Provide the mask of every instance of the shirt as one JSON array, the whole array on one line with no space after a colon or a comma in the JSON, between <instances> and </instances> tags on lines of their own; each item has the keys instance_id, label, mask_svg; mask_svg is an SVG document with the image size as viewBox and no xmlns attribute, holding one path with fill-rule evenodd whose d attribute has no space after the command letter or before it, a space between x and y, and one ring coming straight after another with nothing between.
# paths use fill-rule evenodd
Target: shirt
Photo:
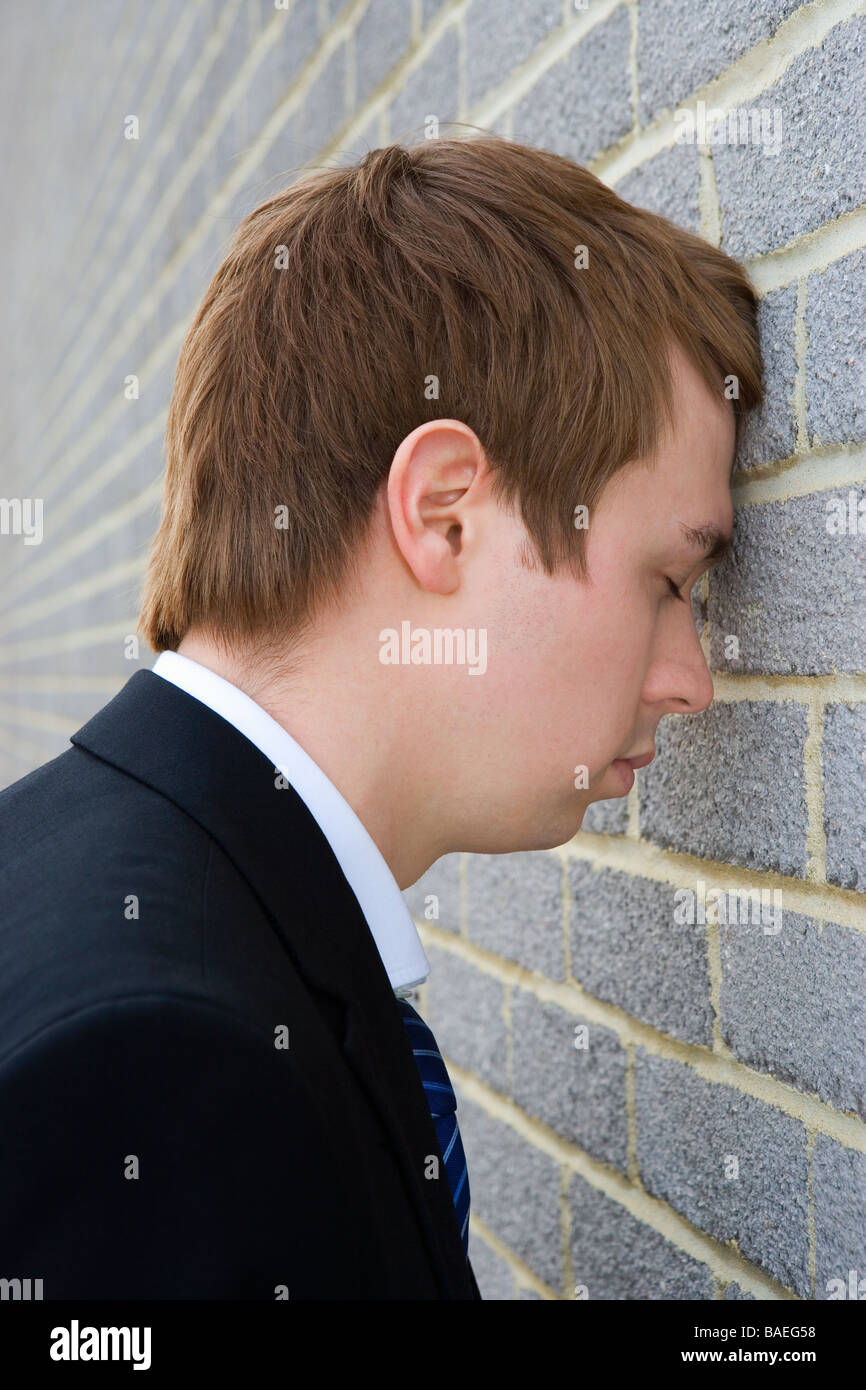
<instances>
[{"instance_id":1,"label":"shirt","mask_svg":"<svg viewBox=\"0 0 866 1390\"><path fill-rule=\"evenodd\" d=\"M174 651L163 651L151 669L215 711L254 744L286 778L308 808L327 839L362 910L394 992L402 996L423 982L431 969L416 928L396 880L379 849L352 808L315 761L279 723L243 691L199 662Z\"/></svg>"}]
</instances>

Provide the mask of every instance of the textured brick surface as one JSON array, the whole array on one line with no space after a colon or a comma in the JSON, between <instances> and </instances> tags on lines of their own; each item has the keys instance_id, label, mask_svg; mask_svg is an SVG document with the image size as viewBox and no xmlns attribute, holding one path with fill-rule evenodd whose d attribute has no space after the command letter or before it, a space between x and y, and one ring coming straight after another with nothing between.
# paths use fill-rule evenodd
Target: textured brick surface
<instances>
[{"instance_id":1,"label":"textured brick surface","mask_svg":"<svg viewBox=\"0 0 866 1390\"><path fill-rule=\"evenodd\" d=\"M517 1297L516 1281L511 1266L482 1239L476 1237L470 1227L469 1244L469 1258L483 1299L487 1301L514 1301Z\"/></svg>"},{"instance_id":2,"label":"textured brick surface","mask_svg":"<svg viewBox=\"0 0 866 1390\"><path fill-rule=\"evenodd\" d=\"M472 1209L535 1275L560 1293L562 1277L562 1251L559 1167L550 1157L533 1146L506 1124L489 1116L481 1107L461 1096L458 1089L458 1117L469 1177Z\"/></svg>"},{"instance_id":3,"label":"textured brick surface","mask_svg":"<svg viewBox=\"0 0 866 1390\"><path fill-rule=\"evenodd\" d=\"M806 320L808 339L806 370L807 427L813 445L862 440L866 434L866 252L858 251L829 266L826 270L809 278Z\"/></svg>"},{"instance_id":4,"label":"textured brick surface","mask_svg":"<svg viewBox=\"0 0 866 1390\"><path fill-rule=\"evenodd\" d=\"M732 1282L726 1286L724 1293L724 1299L729 1301L740 1300L750 1300L754 1301L754 1295L744 1292L736 1282Z\"/></svg>"},{"instance_id":5,"label":"textured brick surface","mask_svg":"<svg viewBox=\"0 0 866 1390\"><path fill-rule=\"evenodd\" d=\"M371 0L357 26L354 38L357 68L356 99L360 105L407 51L411 40L411 9L401 0Z\"/></svg>"},{"instance_id":6,"label":"textured brick surface","mask_svg":"<svg viewBox=\"0 0 866 1390\"><path fill-rule=\"evenodd\" d=\"M866 1276L866 1155L843 1146L827 1136L819 1134L816 1139L813 1155L814 1208L816 1264L816 1299L846 1301L850 1298L851 1272L855 1271L854 1287ZM864 1292L858 1291L857 1300L862 1301Z\"/></svg>"},{"instance_id":7,"label":"textured brick surface","mask_svg":"<svg viewBox=\"0 0 866 1390\"><path fill-rule=\"evenodd\" d=\"M300 136L305 158L310 158L324 145L331 141L348 115L348 105L346 76L347 62L346 45L342 44L330 57L311 88L303 107L300 123Z\"/></svg>"},{"instance_id":8,"label":"textured brick surface","mask_svg":"<svg viewBox=\"0 0 866 1390\"><path fill-rule=\"evenodd\" d=\"M822 931L813 919L782 910L778 933L775 923L738 922L719 926L722 975L720 998L721 1029L725 1042L743 1062L813 1093L840 1109L853 1110L866 1120L866 936L833 923L824 923Z\"/></svg>"},{"instance_id":9,"label":"textured brick surface","mask_svg":"<svg viewBox=\"0 0 866 1390\"><path fill-rule=\"evenodd\" d=\"M649 1192L669 1203L695 1225L722 1241L736 1240L739 1252L803 1296L809 1296L808 1247L808 1174L806 1129L801 1122L728 1086L708 1083L679 1062L648 1055L642 1047L637 1047L635 1069L635 1096L637 1127L637 1157L642 1181Z\"/></svg>"},{"instance_id":10,"label":"textured brick surface","mask_svg":"<svg viewBox=\"0 0 866 1390\"><path fill-rule=\"evenodd\" d=\"M657 845L706 858L803 877L805 873L807 820L803 768L803 748L807 731L806 709L790 701L777 703L742 701L730 704L714 704L701 714L664 719L657 730L655 761L642 771L640 820L642 833Z\"/></svg>"},{"instance_id":11,"label":"textured brick surface","mask_svg":"<svg viewBox=\"0 0 866 1390\"><path fill-rule=\"evenodd\" d=\"M585 812L581 829L594 833L615 834L624 834L628 827L628 798L620 797L592 803Z\"/></svg>"},{"instance_id":12,"label":"textured brick surface","mask_svg":"<svg viewBox=\"0 0 866 1390\"><path fill-rule=\"evenodd\" d=\"M571 891L570 950L572 975L585 991L686 1042L712 1044L712 1011L709 1001L709 982L705 925L677 925L674 915L676 890L670 885L575 861L568 866Z\"/></svg>"},{"instance_id":13,"label":"textured brick surface","mask_svg":"<svg viewBox=\"0 0 866 1390\"><path fill-rule=\"evenodd\" d=\"M746 417L740 437L736 462L738 468L752 467L788 457L795 451L796 437L793 399L796 375L795 338L796 286L790 286L767 294L759 302L758 321L762 352L764 360L766 397L763 406Z\"/></svg>"},{"instance_id":14,"label":"textured brick surface","mask_svg":"<svg viewBox=\"0 0 866 1390\"><path fill-rule=\"evenodd\" d=\"M474 943L558 981L564 978L561 886L562 870L559 859L553 854L541 852L491 856L468 854L466 871L468 935Z\"/></svg>"},{"instance_id":15,"label":"textured brick surface","mask_svg":"<svg viewBox=\"0 0 866 1390\"><path fill-rule=\"evenodd\" d=\"M699 191L700 187L700 162L696 146L682 144L662 151L615 184L615 191L626 201L654 212L693 232L700 231Z\"/></svg>"},{"instance_id":16,"label":"textured brick surface","mask_svg":"<svg viewBox=\"0 0 866 1390\"><path fill-rule=\"evenodd\" d=\"M683 101L731 64L755 44L770 36L782 21L798 7L797 0L730 0L724 9L707 6L696 0L640 0L637 57L640 95L640 124L645 125L663 110Z\"/></svg>"},{"instance_id":17,"label":"textured brick surface","mask_svg":"<svg viewBox=\"0 0 866 1390\"><path fill-rule=\"evenodd\" d=\"M513 1098L522 1109L554 1129L560 1136L587 1150L593 1157L627 1171L627 1126L625 1076L626 1057L614 1031L566 1012L554 1004L543 1004L526 991L515 989L511 1001Z\"/></svg>"},{"instance_id":18,"label":"textured brick surface","mask_svg":"<svg viewBox=\"0 0 866 1390\"><path fill-rule=\"evenodd\" d=\"M837 704L826 706L823 727L824 809L824 828L827 840L827 877L830 882L862 893L866 892L866 726L866 706Z\"/></svg>"},{"instance_id":19,"label":"textured brick surface","mask_svg":"<svg viewBox=\"0 0 866 1390\"><path fill-rule=\"evenodd\" d=\"M506 14L497 0L470 0L465 17L466 47L472 59L467 65L467 100L472 106L492 88L497 87L511 71L530 56L539 43L561 24L562 6L558 0L528 0Z\"/></svg>"},{"instance_id":20,"label":"textured brick surface","mask_svg":"<svg viewBox=\"0 0 866 1390\"><path fill-rule=\"evenodd\" d=\"M780 112L781 145L778 154L766 154L760 144L718 144L712 148L722 214L723 249L738 257L764 253L786 244L866 202L866 163L861 156L866 142L866 84L862 81L866 59L866 18L860 15L832 29L822 44L795 59L779 80L750 105Z\"/></svg>"},{"instance_id":21,"label":"textured brick surface","mask_svg":"<svg viewBox=\"0 0 866 1390\"><path fill-rule=\"evenodd\" d=\"M409 144L419 142L425 138L428 118L433 115L442 127L456 118L458 108L459 48L456 28L448 28L424 62L410 73L391 106L391 138ZM442 135L450 135L448 128L439 130Z\"/></svg>"},{"instance_id":22,"label":"textured brick surface","mask_svg":"<svg viewBox=\"0 0 866 1390\"><path fill-rule=\"evenodd\" d=\"M579 1176L574 1174L569 1185L569 1203L571 1215L570 1255L578 1297L590 1300L706 1300L714 1298L714 1284L710 1270Z\"/></svg>"},{"instance_id":23,"label":"textured brick surface","mask_svg":"<svg viewBox=\"0 0 866 1390\"><path fill-rule=\"evenodd\" d=\"M628 61L630 32L627 9L621 5L607 21L597 26L561 60L543 74L526 97L515 105L513 113L513 138L522 143L542 146L582 163L627 134L632 125ZM598 103L595 96L600 82L606 91L605 103Z\"/></svg>"},{"instance_id":24,"label":"textured brick surface","mask_svg":"<svg viewBox=\"0 0 866 1390\"><path fill-rule=\"evenodd\" d=\"M425 1009L420 1011L434 1032L440 1050L446 1059L474 1072L500 1093L506 1092L506 1037L503 1010L503 985L447 951L431 947L427 951L431 966Z\"/></svg>"},{"instance_id":25,"label":"textured brick surface","mask_svg":"<svg viewBox=\"0 0 866 1390\"><path fill-rule=\"evenodd\" d=\"M780 502L738 508L735 513L733 555L710 578L709 611L712 667L721 671L811 675L866 669L866 627L862 616L866 602L866 536L846 530L838 535L827 530L841 504L847 519L849 488L841 488ZM731 634L739 640L739 656L728 657L725 642Z\"/></svg>"}]
</instances>

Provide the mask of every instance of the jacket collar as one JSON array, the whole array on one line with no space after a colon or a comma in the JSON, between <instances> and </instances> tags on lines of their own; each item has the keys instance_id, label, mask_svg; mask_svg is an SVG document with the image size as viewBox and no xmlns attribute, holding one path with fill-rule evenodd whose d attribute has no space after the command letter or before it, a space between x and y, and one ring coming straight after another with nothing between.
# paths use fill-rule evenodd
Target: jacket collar
<instances>
[{"instance_id":1,"label":"jacket collar","mask_svg":"<svg viewBox=\"0 0 866 1390\"><path fill-rule=\"evenodd\" d=\"M443 1166L438 1182L423 1178L423 1156L437 1151L435 1130L388 977L360 907L327 840L303 801L275 770L267 757L231 724L190 695L149 671L139 670L116 695L71 737L72 742L155 790L192 817L221 847L262 903L299 975L345 1007L344 1054L373 1102L391 1140L445 1297L478 1297L462 1246L457 1218Z\"/></svg>"}]
</instances>

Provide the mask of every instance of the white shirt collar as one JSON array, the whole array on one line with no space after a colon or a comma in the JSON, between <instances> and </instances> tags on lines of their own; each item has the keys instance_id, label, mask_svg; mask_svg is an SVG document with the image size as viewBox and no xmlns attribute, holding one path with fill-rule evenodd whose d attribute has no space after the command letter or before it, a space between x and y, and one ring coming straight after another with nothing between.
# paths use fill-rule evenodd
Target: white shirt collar
<instances>
[{"instance_id":1,"label":"white shirt collar","mask_svg":"<svg viewBox=\"0 0 866 1390\"><path fill-rule=\"evenodd\" d=\"M328 841L365 917L393 989L403 991L423 982L431 970L417 931L399 887L379 849L351 807L323 771L287 731L243 691L202 664L173 651L163 651L151 670L187 692L227 720L267 756L274 767L279 769L309 809Z\"/></svg>"}]
</instances>

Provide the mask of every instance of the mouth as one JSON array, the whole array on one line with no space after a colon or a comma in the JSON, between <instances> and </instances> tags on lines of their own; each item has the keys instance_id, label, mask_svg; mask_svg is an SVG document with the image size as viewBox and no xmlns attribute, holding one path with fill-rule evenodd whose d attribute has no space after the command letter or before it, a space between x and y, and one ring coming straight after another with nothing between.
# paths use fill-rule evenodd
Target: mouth
<instances>
[{"instance_id":1,"label":"mouth","mask_svg":"<svg viewBox=\"0 0 866 1390\"><path fill-rule=\"evenodd\" d=\"M616 759L611 763L611 767L619 777L622 787L621 795L627 794L631 789L635 779L634 774L636 770L649 764L654 758L656 749L652 748L649 752L626 759Z\"/></svg>"},{"instance_id":2,"label":"mouth","mask_svg":"<svg viewBox=\"0 0 866 1390\"><path fill-rule=\"evenodd\" d=\"M621 759L616 759L615 762L624 763L634 770L641 768L652 762L655 756L655 749L653 748L646 753L631 758Z\"/></svg>"}]
</instances>

